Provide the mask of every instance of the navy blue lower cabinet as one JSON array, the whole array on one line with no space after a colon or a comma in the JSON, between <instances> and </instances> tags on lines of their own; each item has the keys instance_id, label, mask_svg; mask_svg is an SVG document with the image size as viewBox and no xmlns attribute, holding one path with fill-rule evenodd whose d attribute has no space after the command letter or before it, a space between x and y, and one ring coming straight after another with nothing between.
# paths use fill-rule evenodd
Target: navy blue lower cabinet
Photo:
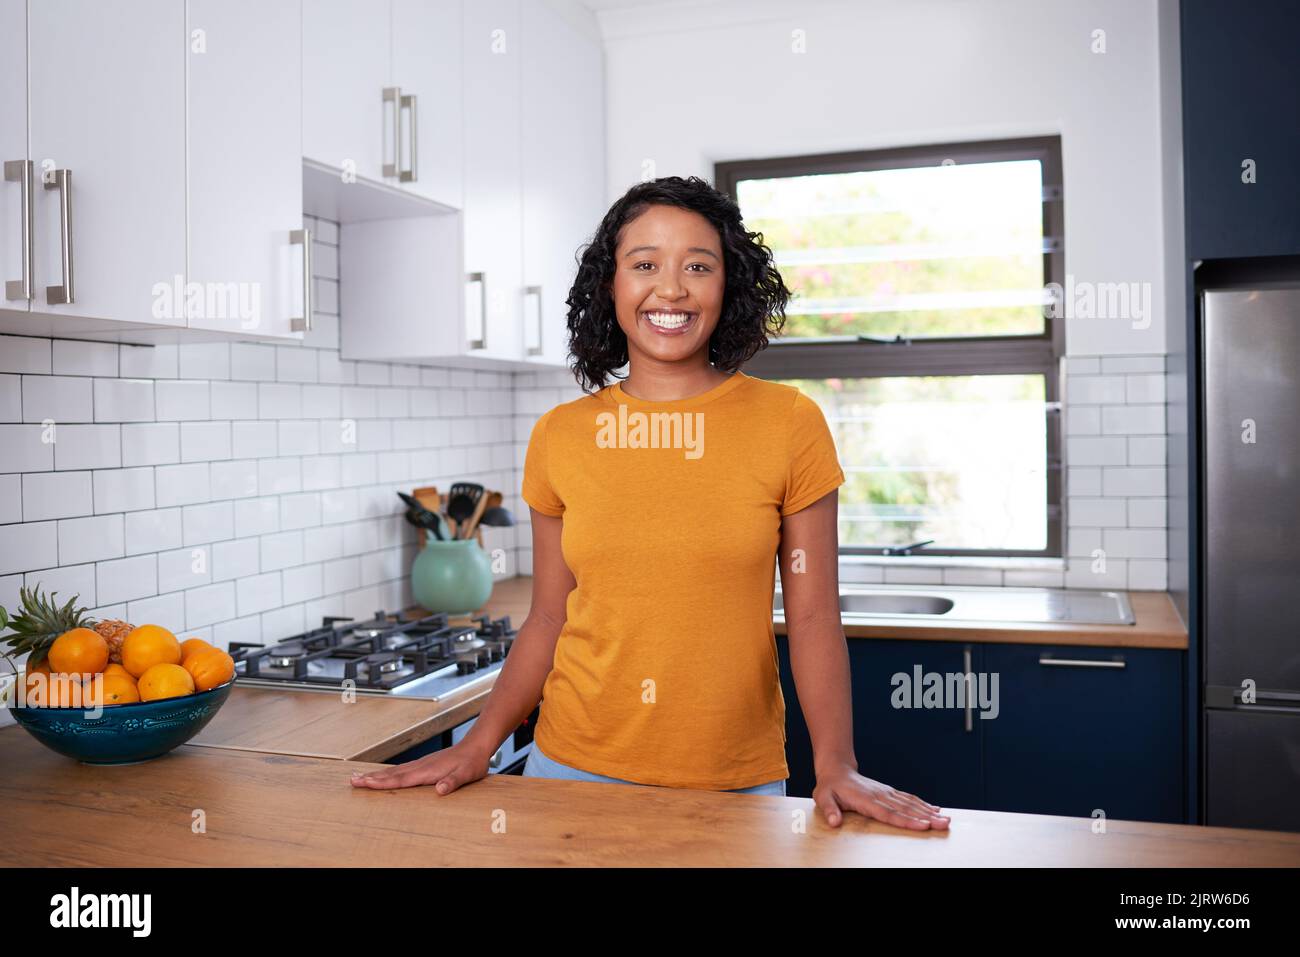
<instances>
[{"instance_id":1,"label":"navy blue lower cabinet","mask_svg":"<svg viewBox=\"0 0 1300 957\"><path fill-rule=\"evenodd\" d=\"M980 671L981 645L950 642L848 638L852 678L854 743L860 773L943 807L982 808L983 780L980 737L988 721L980 721L978 693L967 702L961 676L967 668ZM788 638L777 636L782 686L787 712L787 761L791 770L786 792L792 796L810 797L815 783L812 748L790 668Z\"/></svg>"},{"instance_id":2,"label":"navy blue lower cabinet","mask_svg":"<svg viewBox=\"0 0 1300 957\"><path fill-rule=\"evenodd\" d=\"M1184 820L1182 652L1150 649L984 644L983 668L998 675L999 714L981 722L986 809L1086 817L1100 809L1109 818L1179 823Z\"/></svg>"}]
</instances>

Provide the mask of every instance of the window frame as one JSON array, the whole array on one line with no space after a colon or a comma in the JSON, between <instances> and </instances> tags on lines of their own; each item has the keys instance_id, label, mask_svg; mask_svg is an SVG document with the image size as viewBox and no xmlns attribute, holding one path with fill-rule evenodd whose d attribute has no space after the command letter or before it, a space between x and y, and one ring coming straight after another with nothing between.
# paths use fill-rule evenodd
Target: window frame
<instances>
[{"instance_id":1,"label":"window frame","mask_svg":"<svg viewBox=\"0 0 1300 957\"><path fill-rule=\"evenodd\" d=\"M744 365L745 373L764 379L876 378L881 377L946 375L1043 374L1045 391L1047 544L1043 550L922 548L913 554L962 558L1064 557L1064 447L1061 421L1065 340L1064 319L1045 315L1043 332L1031 335L936 337L885 340L854 336L807 337L776 339ZM719 162L715 164L715 187L738 203L738 182L745 180L924 167L1038 159L1042 169L1043 287L1061 289L1065 286L1064 205L1060 136L1048 136ZM884 555L885 547L840 546L841 555Z\"/></svg>"}]
</instances>

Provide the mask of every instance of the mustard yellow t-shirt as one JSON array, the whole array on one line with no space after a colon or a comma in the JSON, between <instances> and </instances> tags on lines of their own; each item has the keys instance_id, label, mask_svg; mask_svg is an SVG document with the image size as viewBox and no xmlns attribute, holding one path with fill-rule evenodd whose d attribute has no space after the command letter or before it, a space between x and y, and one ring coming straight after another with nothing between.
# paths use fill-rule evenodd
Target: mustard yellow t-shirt
<instances>
[{"instance_id":1,"label":"mustard yellow t-shirt","mask_svg":"<svg viewBox=\"0 0 1300 957\"><path fill-rule=\"evenodd\" d=\"M521 497L535 510L563 518L562 554L576 581L544 691L535 742L546 755L571 767L645 784L719 790L743 789L787 777L784 712L772 618L780 518L803 509L845 482L830 431L818 405L796 388L737 373L702 395L675 401L646 401L626 395L618 383L549 410L534 425L526 455Z\"/></svg>"}]
</instances>

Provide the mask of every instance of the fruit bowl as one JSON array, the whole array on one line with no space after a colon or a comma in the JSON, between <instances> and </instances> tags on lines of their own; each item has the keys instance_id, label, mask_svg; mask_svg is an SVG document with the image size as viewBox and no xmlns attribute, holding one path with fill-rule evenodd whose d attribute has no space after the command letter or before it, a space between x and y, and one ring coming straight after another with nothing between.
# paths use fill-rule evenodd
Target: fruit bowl
<instances>
[{"instance_id":1,"label":"fruit bowl","mask_svg":"<svg viewBox=\"0 0 1300 957\"><path fill-rule=\"evenodd\" d=\"M228 697L237 679L233 678L223 684L202 692L171 698L106 706L96 712L80 707L12 707L10 711L16 721L41 743L55 751L88 764L105 765L137 763L159 757L191 739L210 721Z\"/></svg>"}]
</instances>

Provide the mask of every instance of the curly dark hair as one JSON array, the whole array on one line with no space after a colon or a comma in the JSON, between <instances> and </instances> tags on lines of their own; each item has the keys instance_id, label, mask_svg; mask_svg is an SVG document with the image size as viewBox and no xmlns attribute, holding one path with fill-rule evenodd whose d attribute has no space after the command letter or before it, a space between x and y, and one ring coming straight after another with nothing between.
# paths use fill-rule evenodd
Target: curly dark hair
<instances>
[{"instance_id":1,"label":"curly dark hair","mask_svg":"<svg viewBox=\"0 0 1300 957\"><path fill-rule=\"evenodd\" d=\"M576 277L567 299L570 367L584 392L591 393L604 387L614 371L628 362L627 338L617 321L612 292L616 245L623 226L654 205L674 206L697 212L712 223L721 238L725 275L724 300L721 315L709 343L709 360L717 369L731 373L768 344L769 335L778 335L784 326L786 306L791 295L774 264L771 250L763 242L762 233L746 231L737 202L699 178L670 176L634 185L608 210L590 243L581 249Z\"/></svg>"}]
</instances>

